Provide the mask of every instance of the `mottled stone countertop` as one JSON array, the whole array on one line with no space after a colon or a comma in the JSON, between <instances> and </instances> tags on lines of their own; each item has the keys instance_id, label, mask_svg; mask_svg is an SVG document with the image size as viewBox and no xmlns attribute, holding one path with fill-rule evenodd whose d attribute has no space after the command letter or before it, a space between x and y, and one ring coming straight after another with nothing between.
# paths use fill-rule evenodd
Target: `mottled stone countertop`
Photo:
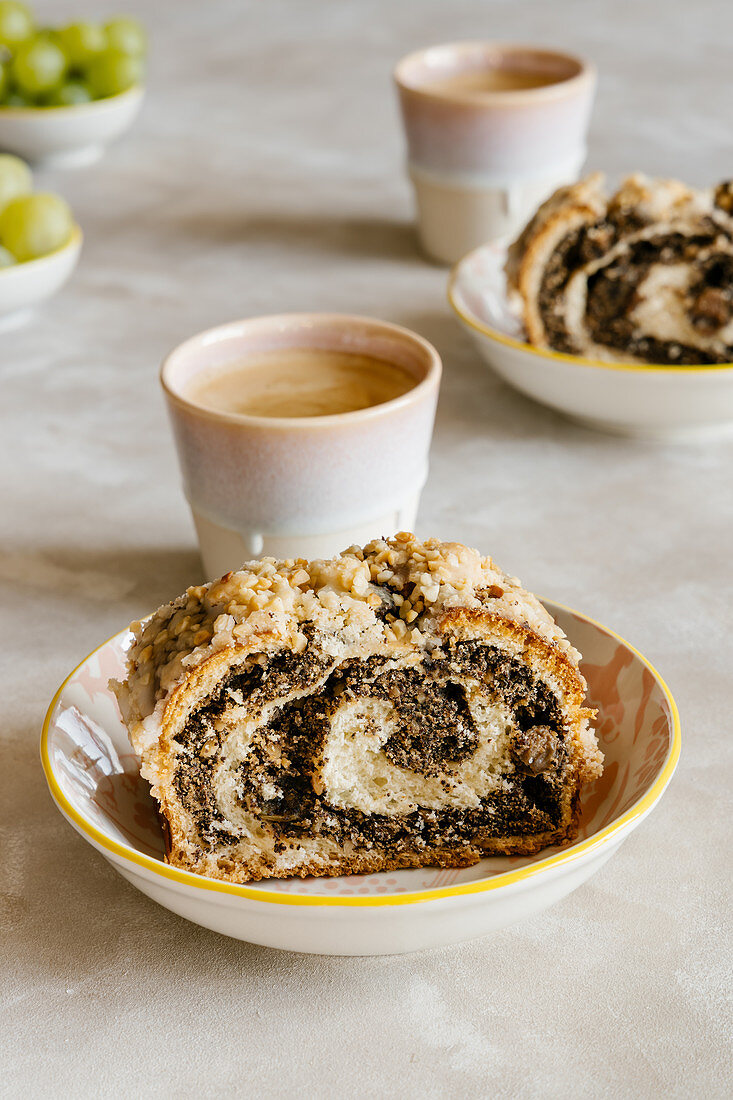
<instances>
[{"instance_id":1,"label":"mottled stone countertop","mask_svg":"<svg viewBox=\"0 0 733 1100\"><path fill-rule=\"evenodd\" d=\"M733 444L724 441L671 446L615 438L581 429L516 394L487 371L445 304L445 272L423 261L416 247L390 70L401 53L428 43L471 37L529 40L574 48L596 60L601 76L588 162L615 175L638 168L704 185L731 173L730 64L733 8L716 0L554 0L247 0L157 0L136 5L150 25L154 45L148 97L137 127L92 169L42 174L41 184L67 194L86 234L74 280L26 327L0 336L3 674L0 745L0 1095L4 1097L456 1096L465 1097L720 1097L731 1094L725 1043L730 1039L727 839L730 805ZM685 743L677 776L657 809L588 884L546 913L490 939L412 956L360 959L295 956L228 940L178 919L134 890L62 820L47 794L36 747L45 707L65 674L99 642L201 576L193 530L182 496L157 379L160 357L186 335L235 317L298 309L358 311L407 324L437 344L446 365L430 471L417 529L479 546L533 589L605 621L640 648L663 673L680 705ZM109 11L109 3L38 0L45 21Z\"/></svg>"}]
</instances>

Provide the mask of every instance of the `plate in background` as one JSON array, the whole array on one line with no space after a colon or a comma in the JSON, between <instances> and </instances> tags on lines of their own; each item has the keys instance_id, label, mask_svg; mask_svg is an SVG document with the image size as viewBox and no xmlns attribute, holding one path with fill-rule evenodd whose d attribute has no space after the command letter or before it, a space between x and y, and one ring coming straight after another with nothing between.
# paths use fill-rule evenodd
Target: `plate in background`
<instances>
[{"instance_id":1,"label":"plate in background","mask_svg":"<svg viewBox=\"0 0 733 1100\"><path fill-rule=\"evenodd\" d=\"M504 380L529 397L593 428L625 434L666 439L696 437L733 431L733 364L706 366L676 366L605 362L534 347L527 343L520 320L507 299L504 269L506 249L498 244L487 244L466 255L453 269L448 283L448 300L462 325L467 329L484 361Z\"/></svg>"}]
</instances>

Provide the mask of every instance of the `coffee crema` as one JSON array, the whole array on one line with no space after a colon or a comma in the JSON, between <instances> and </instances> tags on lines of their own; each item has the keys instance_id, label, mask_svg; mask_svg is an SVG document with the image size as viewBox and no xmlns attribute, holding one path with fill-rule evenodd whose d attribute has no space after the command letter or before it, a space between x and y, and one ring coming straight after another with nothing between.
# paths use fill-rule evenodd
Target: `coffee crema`
<instances>
[{"instance_id":1,"label":"coffee crema","mask_svg":"<svg viewBox=\"0 0 733 1100\"><path fill-rule=\"evenodd\" d=\"M449 96L453 94L479 96L499 92L525 90L546 86L560 82L565 77L548 73L517 68L506 68L498 66L494 68L468 69L425 81L423 85L428 91Z\"/></svg>"},{"instance_id":2,"label":"coffee crema","mask_svg":"<svg viewBox=\"0 0 733 1100\"><path fill-rule=\"evenodd\" d=\"M189 402L216 412L270 418L298 418L328 416L360 410L385 403L403 395L418 385L418 379L401 366L367 355L345 351L311 348L283 348L249 355L224 366L206 369L192 378L183 390L183 395Z\"/></svg>"}]
</instances>

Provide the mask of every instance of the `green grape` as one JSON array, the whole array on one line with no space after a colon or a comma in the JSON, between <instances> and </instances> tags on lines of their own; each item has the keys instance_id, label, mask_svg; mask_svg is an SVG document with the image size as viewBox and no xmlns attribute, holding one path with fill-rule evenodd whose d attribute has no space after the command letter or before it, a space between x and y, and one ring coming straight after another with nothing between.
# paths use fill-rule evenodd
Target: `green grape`
<instances>
[{"instance_id":1,"label":"green grape","mask_svg":"<svg viewBox=\"0 0 733 1100\"><path fill-rule=\"evenodd\" d=\"M65 54L70 66L77 68L82 68L87 65L92 58L107 47L107 39L105 33L101 26L95 24L78 22L60 29L57 33L58 43Z\"/></svg>"},{"instance_id":2,"label":"green grape","mask_svg":"<svg viewBox=\"0 0 733 1100\"><path fill-rule=\"evenodd\" d=\"M146 33L141 23L136 19L129 17L118 17L108 22L104 28L106 33L107 45L111 48L132 56L141 57L146 53L147 45Z\"/></svg>"},{"instance_id":3,"label":"green grape","mask_svg":"<svg viewBox=\"0 0 733 1100\"><path fill-rule=\"evenodd\" d=\"M11 63L11 72L20 92L33 97L52 90L61 83L66 71L66 59L60 48L52 42L41 37L20 45Z\"/></svg>"},{"instance_id":4,"label":"green grape","mask_svg":"<svg viewBox=\"0 0 733 1100\"><path fill-rule=\"evenodd\" d=\"M70 81L62 85L48 96L43 103L48 106L74 106L90 102L92 99L92 94L88 86L80 81Z\"/></svg>"},{"instance_id":5,"label":"green grape","mask_svg":"<svg viewBox=\"0 0 733 1100\"><path fill-rule=\"evenodd\" d=\"M48 193L36 193L15 198L0 211L0 243L21 262L34 259L59 249L69 240L73 229L73 220L70 208L64 199L57 195Z\"/></svg>"},{"instance_id":6,"label":"green grape","mask_svg":"<svg viewBox=\"0 0 733 1100\"><path fill-rule=\"evenodd\" d=\"M35 38L53 42L55 45L59 45L59 33L58 29L54 27L45 26L43 27L37 27L35 31Z\"/></svg>"},{"instance_id":7,"label":"green grape","mask_svg":"<svg viewBox=\"0 0 733 1100\"><path fill-rule=\"evenodd\" d=\"M30 38L34 31L34 23L32 15L26 5L15 0L0 0L0 46L14 47Z\"/></svg>"},{"instance_id":8,"label":"green grape","mask_svg":"<svg viewBox=\"0 0 733 1100\"><path fill-rule=\"evenodd\" d=\"M0 245L0 269L15 265L18 262L11 252Z\"/></svg>"},{"instance_id":9,"label":"green grape","mask_svg":"<svg viewBox=\"0 0 733 1100\"><path fill-rule=\"evenodd\" d=\"M95 98L104 98L122 93L141 81L143 73L143 67L140 59L123 53L117 50L107 49L92 61L87 74L89 85Z\"/></svg>"},{"instance_id":10,"label":"green grape","mask_svg":"<svg viewBox=\"0 0 733 1100\"><path fill-rule=\"evenodd\" d=\"M14 90L6 95L2 105L4 107L23 108L33 106L33 103L29 99L18 92Z\"/></svg>"},{"instance_id":11,"label":"green grape","mask_svg":"<svg viewBox=\"0 0 733 1100\"><path fill-rule=\"evenodd\" d=\"M27 164L19 158L11 154L0 154L0 211L9 202L17 197L31 192L33 184L31 171Z\"/></svg>"}]
</instances>

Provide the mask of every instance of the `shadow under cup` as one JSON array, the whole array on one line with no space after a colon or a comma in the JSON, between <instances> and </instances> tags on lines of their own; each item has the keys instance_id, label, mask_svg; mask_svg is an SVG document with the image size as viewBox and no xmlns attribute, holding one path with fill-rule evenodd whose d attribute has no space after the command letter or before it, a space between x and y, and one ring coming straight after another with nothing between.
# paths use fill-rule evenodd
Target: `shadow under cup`
<instances>
[{"instance_id":1,"label":"shadow under cup","mask_svg":"<svg viewBox=\"0 0 733 1100\"><path fill-rule=\"evenodd\" d=\"M193 515L206 575L214 578L257 556L318 558L332 556L350 545L413 527L421 491L427 478L428 456L441 372L441 358L428 342L405 328L368 318L334 314L291 314L238 321L200 334L176 348L163 363L161 376L181 468L183 489ZM226 369L252 355L292 348L350 352L380 359L401 367L414 377L415 386L396 399L364 409L333 415L297 418L270 418L213 411L195 404L184 396L194 377L204 370Z\"/></svg>"}]
</instances>

